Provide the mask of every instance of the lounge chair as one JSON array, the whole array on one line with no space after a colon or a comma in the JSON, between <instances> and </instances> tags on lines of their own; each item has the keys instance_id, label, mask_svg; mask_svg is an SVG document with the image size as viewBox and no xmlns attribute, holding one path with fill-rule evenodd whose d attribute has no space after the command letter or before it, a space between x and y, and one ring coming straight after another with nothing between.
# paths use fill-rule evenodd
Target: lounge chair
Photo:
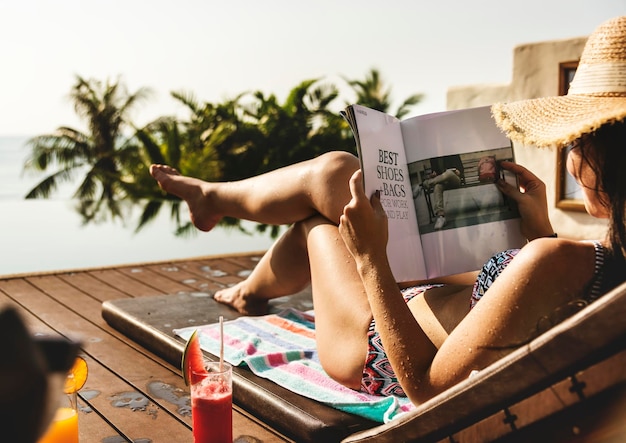
<instances>
[{"instance_id":1,"label":"lounge chair","mask_svg":"<svg viewBox=\"0 0 626 443\"><path fill-rule=\"evenodd\" d=\"M526 345L397 419L382 425L342 412L294 394L241 368L236 368L234 401L265 422L296 441L390 442L415 441L425 442L508 441L530 441L540 435L540 441L586 441L623 441L626 436L626 285L623 284L579 312ZM103 316L112 326L174 364L179 363L184 343L172 333L171 328L186 326L192 314L197 325L212 322L220 314L233 319L233 311L216 303L207 311L207 300L180 295L173 295L109 301L103 304ZM295 309L303 297L294 297ZM599 435L613 440L600 440Z\"/></svg>"}]
</instances>

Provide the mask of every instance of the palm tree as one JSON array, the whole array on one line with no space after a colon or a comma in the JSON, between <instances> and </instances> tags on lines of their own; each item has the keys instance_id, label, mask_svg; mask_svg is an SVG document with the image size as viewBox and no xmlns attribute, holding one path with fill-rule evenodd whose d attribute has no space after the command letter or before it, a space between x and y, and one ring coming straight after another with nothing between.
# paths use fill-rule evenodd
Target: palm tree
<instances>
[{"instance_id":1,"label":"palm tree","mask_svg":"<svg viewBox=\"0 0 626 443\"><path fill-rule=\"evenodd\" d=\"M137 148L132 139L124 137L123 130L133 127L129 119L129 113L141 100L146 98L149 91L143 88L130 95L119 81L102 83L96 80L87 80L77 75L76 82L70 93L70 97L74 104L75 113L86 122L88 131L84 132L68 127L60 127L53 133L34 137L26 143L32 150L24 168L44 171L55 166L57 170L46 177L27 194L25 198L48 198L60 183L74 181L79 174L84 174L74 194L79 202L77 208L85 223L104 217L109 213L114 217L122 217L120 200L124 198L126 188L123 164L125 158L132 157Z\"/></svg>"},{"instance_id":2,"label":"palm tree","mask_svg":"<svg viewBox=\"0 0 626 443\"><path fill-rule=\"evenodd\" d=\"M279 102L275 95L266 96L259 91L239 98L239 110L243 112L240 117L245 127L248 127L247 135L240 139L240 148L234 155L225 156L222 147L216 147L223 165L224 180L235 180L259 174L318 156L323 153L333 150L343 150L355 152L354 141L347 122L335 112L330 111L329 106L339 97L336 86L323 83L318 79L309 79L301 82L292 89L283 103ZM269 226L257 225L257 231L264 232ZM271 227L271 235L277 235L277 227Z\"/></svg>"},{"instance_id":3,"label":"palm tree","mask_svg":"<svg viewBox=\"0 0 626 443\"><path fill-rule=\"evenodd\" d=\"M381 77L380 72L373 67L366 75L364 80L346 80L357 95L356 103L383 112L390 113L391 105L391 87L386 87ZM410 96L399 105L394 114L397 118L401 119L409 113L411 107L419 103L423 98L423 94L419 93Z\"/></svg>"},{"instance_id":4,"label":"palm tree","mask_svg":"<svg viewBox=\"0 0 626 443\"><path fill-rule=\"evenodd\" d=\"M256 174L312 158L330 150L354 151L353 138L348 125L336 112L328 109L338 96L337 88L333 85L321 83L319 79L304 80L292 89L284 103L280 104L275 95L265 96L260 92L253 93L253 100L245 108L245 114L261 131L263 137L258 148L265 153L264 164L255 171Z\"/></svg>"},{"instance_id":5,"label":"palm tree","mask_svg":"<svg viewBox=\"0 0 626 443\"><path fill-rule=\"evenodd\" d=\"M150 185L146 167L151 163L164 162L176 167L181 173L210 181L231 181L249 177L315 156L330 150L354 150L353 138L346 121L327 108L337 97L337 90L334 86L322 84L317 80L306 80L293 88L285 102L281 104L273 94L267 97L261 92L245 93L219 104L200 103L189 93L172 93L173 97L185 105L190 112L189 118L179 122L161 119L136 132L136 138L140 148L142 165L134 166L136 181L134 191L129 191L134 201L144 200L139 229L155 217L165 203L170 204L170 213L177 226L177 235L193 232L191 224L181 224L180 201L163 193L154 185ZM238 219L225 218L220 222L221 226L243 228ZM277 227L258 225L257 230L263 232L269 228L273 236L279 232Z\"/></svg>"}]
</instances>

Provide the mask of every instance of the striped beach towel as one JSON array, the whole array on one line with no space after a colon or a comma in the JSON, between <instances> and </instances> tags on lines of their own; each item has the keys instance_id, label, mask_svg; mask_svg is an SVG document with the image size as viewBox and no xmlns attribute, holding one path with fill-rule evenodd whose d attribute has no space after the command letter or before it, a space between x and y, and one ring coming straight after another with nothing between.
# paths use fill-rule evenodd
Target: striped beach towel
<instances>
[{"instance_id":1,"label":"striped beach towel","mask_svg":"<svg viewBox=\"0 0 626 443\"><path fill-rule=\"evenodd\" d=\"M315 324L313 315L292 309L288 309L279 313L256 317L241 317L235 320L224 322L224 359L232 365L246 367L258 376L271 380L279 385L296 393L323 403L340 410L351 413L382 423L387 422L410 410L413 406L407 398L374 396L350 389L332 380L323 369L319 361L315 340ZM220 350L220 332L218 323L200 326L174 330L174 333L187 340L197 328L202 349L218 357Z\"/></svg>"}]
</instances>

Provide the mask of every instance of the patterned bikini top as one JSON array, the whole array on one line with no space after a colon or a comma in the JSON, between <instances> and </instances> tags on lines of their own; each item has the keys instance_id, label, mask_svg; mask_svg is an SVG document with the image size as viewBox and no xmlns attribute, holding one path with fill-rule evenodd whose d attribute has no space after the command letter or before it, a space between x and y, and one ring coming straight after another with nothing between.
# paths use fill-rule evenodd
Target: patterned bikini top
<instances>
[{"instance_id":1,"label":"patterned bikini top","mask_svg":"<svg viewBox=\"0 0 626 443\"><path fill-rule=\"evenodd\" d=\"M473 308L491 285L519 251L519 249L510 249L499 253L490 258L485 264L479 273L472 292L470 307ZM595 251L594 273L591 280L585 290L583 298L588 304L597 299L611 288L604 287L605 273L605 251L600 241L592 241Z\"/></svg>"},{"instance_id":2,"label":"patterned bikini top","mask_svg":"<svg viewBox=\"0 0 626 443\"><path fill-rule=\"evenodd\" d=\"M605 261L605 257L604 248L600 241L594 240L593 243L595 251L595 256L594 273L591 281L586 288L584 299L589 303L597 299L606 292L606 288L604 288Z\"/></svg>"}]
</instances>

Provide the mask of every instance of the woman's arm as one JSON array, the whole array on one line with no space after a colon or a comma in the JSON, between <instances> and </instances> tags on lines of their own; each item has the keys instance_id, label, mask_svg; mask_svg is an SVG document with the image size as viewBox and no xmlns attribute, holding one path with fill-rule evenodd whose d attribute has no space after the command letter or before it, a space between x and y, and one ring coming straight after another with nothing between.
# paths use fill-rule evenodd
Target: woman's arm
<instances>
[{"instance_id":1,"label":"woman's arm","mask_svg":"<svg viewBox=\"0 0 626 443\"><path fill-rule=\"evenodd\" d=\"M340 220L339 230L345 243L355 259L358 271L365 289L376 324L388 357L401 385L411 400L417 402L419 398L417 394L422 378L428 369L437 350L429 338L420 327L403 299L388 262L386 251L388 236L387 219L377 194L370 199L363 192L361 171L357 171L350 180L352 199L345 208Z\"/></svg>"},{"instance_id":2,"label":"woman's arm","mask_svg":"<svg viewBox=\"0 0 626 443\"><path fill-rule=\"evenodd\" d=\"M474 370L481 370L534 338L540 333L545 331L546 319L550 323L563 320L562 309L572 302L580 299L586 286L593 275L595 255L593 243L562 239L537 239L524 247L494 282L481 299L449 335L436 354L426 375L420 395L429 398L467 377Z\"/></svg>"},{"instance_id":3,"label":"woman's arm","mask_svg":"<svg viewBox=\"0 0 626 443\"><path fill-rule=\"evenodd\" d=\"M582 267L578 259L580 250L574 242L545 240L533 243L526 253L517 257L488 291L481 302L481 309L475 308L450 335L440 350L435 347L418 323L404 300L390 268L386 254L387 238L387 220L378 195L366 198L361 181L361 172L357 170L350 182L352 197L340 220L339 232L354 258L388 357L403 388L412 402L419 403L468 376L470 370L484 367L512 350L514 344L531 332L526 326L534 324L542 314L557 306L589 277L584 272L594 248L586 251ZM547 214L545 186L538 178L521 166L508 162L502 166L518 175L522 191L501 182L499 187L520 205L523 233L530 239L547 236L553 233ZM562 278L574 268L579 270L577 277L568 279L571 284L564 292ZM466 283L472 273L454 277Z\"/></svg>"}]
</instances>

